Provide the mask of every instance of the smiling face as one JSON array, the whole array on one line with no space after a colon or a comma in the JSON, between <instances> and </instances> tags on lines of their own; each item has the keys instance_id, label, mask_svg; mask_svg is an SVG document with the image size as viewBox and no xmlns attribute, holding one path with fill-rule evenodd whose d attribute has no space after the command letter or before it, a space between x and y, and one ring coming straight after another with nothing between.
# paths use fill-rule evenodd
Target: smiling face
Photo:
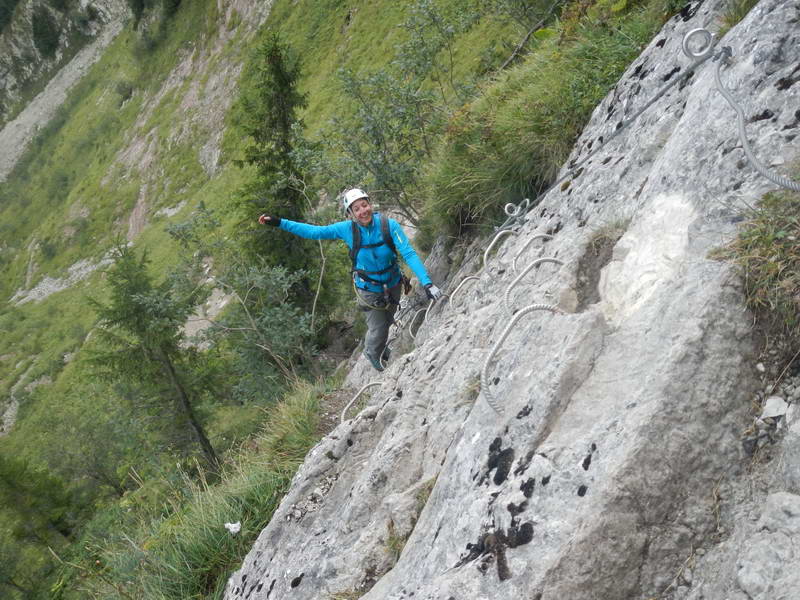
<instances>
[{"instance_id":1,"label":"smiling face","mask_svg":"<svg viewBox=\"0 0 800 600\"><path fill-rule=\"evenodd\" d=\"M359 224L366 227L372 222L373 212L372 206L368 198L362 198L352 203L349 209L354 219Z\"/></svg>"}]
</instances>

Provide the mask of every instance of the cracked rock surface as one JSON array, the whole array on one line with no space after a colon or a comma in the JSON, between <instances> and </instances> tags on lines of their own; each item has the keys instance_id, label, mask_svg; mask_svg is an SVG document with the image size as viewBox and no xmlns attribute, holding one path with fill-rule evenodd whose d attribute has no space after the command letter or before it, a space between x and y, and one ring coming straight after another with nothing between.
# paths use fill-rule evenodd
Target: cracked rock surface
<instances>
[{"instance_id":1,"label":"cracked rock surface","mask_svg":"<svg viewBox=\"0 0 800 600\"><path fill-rule=\"evenodd\" d=\"M797 469L766 465L764 479L754 486L750 458L742 443L743 432L752 425L751 400L763 391L749 315L744 310L740 281L729 265L708 256L734 234L744 208L775 187L748 166L736 130L734 114L714 88L714 62L708 60L685 83L674 87L629 128L595 154L567 187L557 186L529 214L454 302L435 307L417 332L410 353L395 353L386 371L377 375L360 359L347 378L354 391L374 380L365 409L340 425L310 452L279 509L227 586L225 599L481 600L485 599L584 600L645 599L737 600L796 597L800 508ZM748 138L761 161L779 171L798 159L798 146L785 140L797 127L800 84L789 84L800 62L797 1L764 0L721 41L733 48L734 62L721 74L752 115L772 115L748 121ZM668 22L596 110L569 160L577 162L691 61L679 51L684 34L697 27L715 28L723 2L694 2ZM534 303L555 303L566 313L531 312L518 321L489 367L487 385L504 412L495 413L476 384L492 347L517 310ZM785 423L771 450L788 458L800 455L800 438L794 418L794 386L769 407ZM485 239L454 265L440 248L428 259L433 272L447 274L447 290L480 270ZM540 256L560 259L530 272L503 301L519 253L519 270ZM541 232L554 236L526 247L526 242Z\"/></svg>"}]
</instances>

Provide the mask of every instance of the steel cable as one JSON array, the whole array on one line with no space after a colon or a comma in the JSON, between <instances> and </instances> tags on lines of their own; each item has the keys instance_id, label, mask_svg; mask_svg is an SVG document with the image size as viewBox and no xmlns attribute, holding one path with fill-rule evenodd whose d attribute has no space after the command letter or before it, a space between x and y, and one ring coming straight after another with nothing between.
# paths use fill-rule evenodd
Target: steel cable
<instances>
[{"instance_id":1,"label":"steel cable","mask_svg":"<svg viewBox=\"0 0 800 600\"><path fill-rule=\"evenodd\" d=\"M547 304L533 304L524 308L517 312L505 328L500 337L494 345L484 363L480 378L481 390L484 392L487 402L494 411L500 415L503 415L503 408L499 405L494 397L488 389L489 373L489 368L491 361L502 345L514 326L521 317L531 312L544 310L559 314L564 314L562 310L555 306Z\"/></svg>"},{"instance_id":2,"label":"steel cable","mask_svg":"<svg viewBox=\"0 0 800 600\"><path fill-rule=\"evenodd\" d=\"M363 386L350 401L344 408L341 413L340 420L340 424L345 423L345 416L346 412L360 396L365 390L369 388L375 386L379 386L383 384L380 382L372 382Z\"/></svg>"},{"instance_id":3,"label":"steel cable","mask_svg":"<svg viewBox=\"0 0 800 600\"><path fill-rule=\"evenodd\" d=\"M544 257L536 260L532 263L510 283L506 290L504 297L504 302L507 312L512 313L510 306L510 295L513 288L534 268L544 263L553 263L563 267L563 261L550 257Z\"/></svg>"},{"instance_id":4,"label":"steel cable","mask_svg":"<svg viewBox=\"0 0 800 600\"><path fill-rule=\"evenodd\" d=\"M717 65L715 72L715 82L719 91L737 115L739 135L743 148L747 157L757 172L767 179L780 186L795 191L800 191L800 184L794 182L787 178L771 172L756 158L748 141L745 128L745 117L744 112L730 92L722 83L720 73L723 62L727 63L732 56L732 50L728 47L724 47L721 51L722 58Z\"/></svg>"}]
</instances>

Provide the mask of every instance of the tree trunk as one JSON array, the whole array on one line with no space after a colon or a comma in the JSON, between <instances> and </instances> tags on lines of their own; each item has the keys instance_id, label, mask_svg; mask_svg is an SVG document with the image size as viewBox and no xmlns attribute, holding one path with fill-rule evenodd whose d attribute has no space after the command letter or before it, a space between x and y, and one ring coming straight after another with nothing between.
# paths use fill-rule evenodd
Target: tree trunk
<instances>
[{"instance_id":1,"label":"tree trunk","mask_svg":"<svg viewBox=\"0 0 800 600\"><path fill-rule=\"evenodd\" d=\"M220 466L219 459L206 435L202 426L197 419L194 413L192 405L187 393L179 379L172 363L168 355L162 351L160 352L162 364L169 377L175 391L178 397L181 407L189 421L201 446L203 451L211 465L216 469Z\"/></svg>"}]
</instances>

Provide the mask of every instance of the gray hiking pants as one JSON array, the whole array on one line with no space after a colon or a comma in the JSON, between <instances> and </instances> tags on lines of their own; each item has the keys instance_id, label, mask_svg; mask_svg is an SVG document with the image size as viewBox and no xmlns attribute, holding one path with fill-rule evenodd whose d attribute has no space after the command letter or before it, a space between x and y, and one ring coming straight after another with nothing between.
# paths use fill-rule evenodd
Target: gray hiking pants
<instances>
[{"instance_id":1,"label":"gray hiking pants","mask_svg":"<svg viewBox=\"0 0 800 600\"><path fill-rule=\"evenodd\" d=\"M399 283L388 290L392 302L387 305L383 293L376 293L357 288L358 302L364 311L368 330L365 337L365 351L372 357L379 360L387 342L389 329L394 321L394 317L400 300L403 285Z\"/></svg>"}]
</instances>

